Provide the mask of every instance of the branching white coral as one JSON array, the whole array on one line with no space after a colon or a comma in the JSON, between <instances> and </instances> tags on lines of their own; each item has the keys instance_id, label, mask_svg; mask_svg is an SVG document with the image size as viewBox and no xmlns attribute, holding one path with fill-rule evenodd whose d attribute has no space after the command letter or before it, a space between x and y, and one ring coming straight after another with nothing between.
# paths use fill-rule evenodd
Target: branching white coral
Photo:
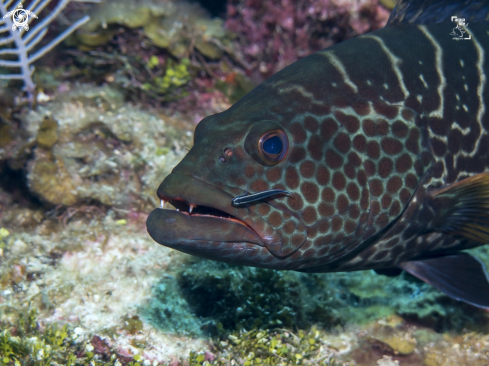
<instances>
[{"instance_id":1,"label":"branching white coral","mask_svg":"<svg viewBox=\"0 0 489 366\"><path fill-rule=\"evenodd\" d=\"M0 74L0 79L16 79L23 80L24 84L24 89L27 93L31 102L35 91L35 84L32 79L32 75L34 71L34 67L32 63L40 58L69 36L73 32L85 23L90 19L88 15L81 18L47 44L39 49L34 49L47 33L49 24L55 19L68 4L72 0L60 0L56 7L43 19L37 24L29 30L29 24L36 16L27 16L25 20L27 27L16 29L11 15L13 10L22 8L21 0L12 5L13 0L0 0L0 47L5 46L10 48L0 48L0 67L16 68L20 70L18 73L8 74ZM32 0L22 13L27 14L33 13L37 16L52 0ZM6 55L12 55L17 60L1 59Z\"/></svg>"}]
</instances>

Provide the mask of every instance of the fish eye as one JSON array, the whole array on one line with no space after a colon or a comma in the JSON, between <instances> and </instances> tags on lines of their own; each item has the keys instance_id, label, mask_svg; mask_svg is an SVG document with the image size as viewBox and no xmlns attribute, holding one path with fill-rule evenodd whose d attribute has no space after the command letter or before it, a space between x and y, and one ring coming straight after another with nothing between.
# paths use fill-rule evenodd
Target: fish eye
<instances>
[{"instance_id":1,"label":"fish eye","mask_svg":"<svg viewBox=\"0 0 489 366\"><path fill-rule=\"evenodd\" d=\"M260 139L259 142L259 152L262 157L264 161L268 163L267 165L274 165L279 163L283 158L286 154L282 154L284 147L284 139L283 132L279 130L276 130L265 133Z\"/></svg>"},{"instance_id":2,"label":"fish eye","mask_svg":"<svg viewBox=\"0 0 489 366\"><path fill-rule=\"evenodd\" d=\"M262 148L264 152L265 153L269 155L274 155L278 154L282 151L283 147L283 145L282 141L279 136L274 135L274 136L267 137L266 139L262 141Z\"/></svg>"},{"instance_id":3,"label":"fish eye","mask_svg":"<svg viewBox=\"0 0 489 366\"><path fill-rule=\"evenodd\" d=\"M285 157L288 150L288 140L287 135L283 129L276 123L269 121L263 121L254 125L245 140L245 149L252 158L263 166L273 166L281 162Z\"/></svg>"},{"instance_id":4,"label":"fish eye","mask_svg":"<svg viewBox=\"0 0 489 366\"><path fill-rule=\"evenodd\" d=\"M278 164L284 159L288 144L287 136L283 130L279 129L270 131L263 134L258 143L258 152L261 158L261 162L268 166L272 166Z\"/></svg>"}]
</instances>

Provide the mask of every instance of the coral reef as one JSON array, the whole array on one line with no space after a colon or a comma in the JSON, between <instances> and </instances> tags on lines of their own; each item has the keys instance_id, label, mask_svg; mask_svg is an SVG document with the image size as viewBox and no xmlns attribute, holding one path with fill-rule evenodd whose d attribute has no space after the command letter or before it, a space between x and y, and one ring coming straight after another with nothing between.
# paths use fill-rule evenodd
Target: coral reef
<instances>
[{"instance_id":1,"label":"coral reef","mask_svg":"<svg viewBox=\"0 0 489 366\"><path fill-rule=\"evenodd\" d=\"M236 34L235 48L247 62L249 70L259 71L259 77L267 77L299 59L312 53L359 34L374 30L383 26L387 20L389 12L378 4L377 0L346 1L342 0L302 0L298 1L284 0L259 1L251 0L242 1L234 0L228 2L226 28Z\"/></svg>"},{"instance_id":2,"label":"coral reef","mask_svg":"<svg viewBox=\"0 0 489 366\"><path fill-rule=\"evenodd\" d=\"M47 360L61 364L81 365L90 363L98 365L132 364L149 365L319 365L443 365L450 364L485 365L489 359L489 336L479 333L488 326L476 317L463 323L466 330L453 331L447 319L447 326L438 333L429 327L394 314L383 316L364 306L359 298L351 294L348 284L354 284L356 293L383 293L385 284L381 281L376 286L360 280L371 273L310 275L235 267L227 268L213 262L201 261L154 244L141 229L146 216L110 211L92 219L80 218L69 221L64 229L54 220L46 220L31 233L10 232L0 229L4 245L0 270L1 297L0 326L0 355L9 359L6 363L14 365L15 360L38 365L49 364ZM461 313L452 312L452 323ZM210 332L215 334L210 341L205 335ZM384 300L395 303L395 295ZM206 274L202 280L197 271ZM403 295L404 301L409 301L409 296ZM475 312L466 310L466 316ZM327 299L319 302L321 295Z\"/></svg>"},{"instance_id":3,"label":"coral reef","mask_svg":"<svg viewBox=\"0 0 489 366\"><path fill-rule=\"evenodd\" d=\"M0 273L2 287L0 320L2 325L2 330L11 329L10 334L18 336L14 329L21 313L28 313L30 308L37 309L37 328L41 331L50 324L58 322L71 324L70 329L77 334L75 347L84 349L95 333L107 342L115 353L128 357L139 353L161 361L170 360L173 355L188 355L189 349L206 349L200 340L182 342L180 337L153 331L150 324L138 322L136 317L139 304L151 295L152 284L164 274L172 256L164 248L156 248L140 229L145 217L132 214L120 219L114 211L95 220L71 221L63 231L53 219L38 226L35 234L12 233L4 239L5 245ZM121 235L114 235L118 231Z\"/></svg>"},{"instance_id":4,"label":"coral reef","mask_svg":"<svg viewBox=\"0 0 489 366\"><path fill-rule=\"evenodd\" d=\"M79 49L66 51L70 55L66 60L57 62L57 68L41 74L47 89L52 89L53 80L49 80L49 75L68 74L82 82L97 80L107 83L115 88L126 90L131 100L159 105L166 102L179 101L169 107L182 113L190 110L185 104L190 104L192 110L203 116L216 112L205 107L211 98L215 100L226 100L225 95L215 88L216 82L224 83L225 92L234 101L237 94L242 95L251 89L241 80L236 84L231 76L240 75L236 80L244 78L242 70L223 56L226 52L233 52L229 47L230 38L223 25L223 20L218 18L211 19L206 10L196 2L176 1L145 1L136 3L130 0L118 1L105 1L90 12L92 19L72 37L68 41L70 45ZM246 89L240 91L235 93L236 89Z\"/></svg>"},{"instance_id":5,"label":"coral reef","mask_svg":"<svg viewBox=\"0 0 489 366\"><path fill-rule=\"evenodd\" d=\"M392 279L369 272L308 274L234 266L191 257L157 245L148 236L143 228L147 213L159 203L153 191L191 147L194 125L207 115L227 109L258 81L313 51L381 26L389 13L374 0L304 0L228 1L227 19L212 18L198 3L173 0L108 0L90 10L92 20L66 40L71 48L61 47L38 61L34 82L40 92L36 109L16 107L5 81L0 80L0 360L3 365L128 365L132 366L261 365L397 366L485 365L489 363L488 313L456 301L405 273ZM489 265L489 249L482 247L471 251ZM81 15L68 8L61 29ZM383 7L393 7L390 1L382 0Z\"/></svg>"},{"instance_id":6,"label":"coral reef","mask_svg":"<svg viewBox=\"0 0 489 366\"><path fill-rule=\"evenodd\" d=\"M188 57L194 47L205 56L214 59L220 58L223 54L221 43L225 42L226 34L222 24L222 20L218 18L211 19L207 11L198 4L185 1L159 1L147 0L139 2L128 0L119 1L107 0L98 8L93 10L91 15L92 19L77 36L80 42L87 47L91 47L104 44L109 40L114 25L121 25L131 28L143 28L144 33L154 45L166 49L176 58Z\"/></svg>"},{"instance_id":7,"label":"coral reef","mask_svg":"<svg viewBox=\"0 0 489 366\"><path fill-rule=\"evenodd\" d=\"M332 339L327 339L323 333L314 328L306 332L301 330L296 334L290 331L284 330L277 330L273 331L267 330L240 331L229 335L227 341L221 341L216 347L219 353L216 359L215 365L226 365L235 360L238 364L247 366L258 365L322 365L333 366L340 365L349 366L353 364L349 362L337 362L334 357L335 353L331 343Z\"/></svg>"},{"instance_id":8,"label":"coral reef","mask_svg":"<svg viewBox=\"0 0 489 366\"><path fill-rule=\"evenodd\" d=\"M186 128L172 126L171 118L160 113L144 111L137 107L124 104L124 95L117 91L108 87L97 88L86 85L79 85L73 90L65 93L46 105L27 113L22 119L23 125L29 136L25 145L18 146L19 152L28 149L34 153L28 163L28 183L30 190L44 201L52 204L69 206L85 202L96 201L106 205L129 210L133 207L143 210L146 205L154 206L158 204L154 196L154 186L181 158L185 152L184 147L191 143L191 132Z\"/></svg>"}]
</instances>

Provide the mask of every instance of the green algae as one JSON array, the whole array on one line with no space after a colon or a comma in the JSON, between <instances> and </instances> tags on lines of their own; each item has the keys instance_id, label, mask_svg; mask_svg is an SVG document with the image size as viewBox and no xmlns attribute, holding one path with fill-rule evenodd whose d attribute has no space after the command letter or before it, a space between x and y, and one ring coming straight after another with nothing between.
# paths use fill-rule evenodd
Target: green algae
<instances>
[{"instance_id":1,"label":"green algae","mask_svg":"<svg viewBox=\"0 0 489 366\"><path fill-rule=\"evenodd\" d=\"M156 287L155 297L151 300L146 309L141 309L145 314L168 313L168 307L185 309L185 314L193 314L193 321L188 325L182 324L173 326L174 331L194 333L200 322L200 332L215 335L241 329L270 329L282 327L305 327L315 322L337 324L338 320L337 308L340 303L335 296L328 297L327 291L313 297L311 291L316 291L315 276L308 276L297 273L274 271L259 268L232 266L222 263L189 258L185 266L179 266L170 279L163 279ZM163 329L168 329L170 323L169 316L159 318L153 315L148 320ZM181 314L176 318L180 320L189 317ZM168 296L172 293L178 293L180 296Z\"/></svg>"},{"instance_id":2,"label":"green algae","mask_svg":"<svg viewBox=\"0 0 489 366\"><path fill-rule=\"evenodd\" d=\"M16 366L43 366L54 365L77 366L87 365L98 366L121 366L121 361L128 366L141 366L140 361L145 361L141 355L134 355L129 362L127 357L122 357L109 348L103 350L108 353L101 357L102 351L93 346L92 342L97 346L96 340L77 342L78 337L77 330L67 324L50 324L41 328L37 318L37 312L35 308L20 313L15 326L2 324L0 330L0 364Z\"/></svg>"},{"instance_id":3,"label":"green algae","mask_svg":"<svg viewBox=\"0 0 489 366\"><path fill-rule=\"evenodd\" d=\"M165 75L161 77L155 77L150 84L150 82L142 84L143 89L158 94L167 94L179 87L183 86L191 80L191 75L188 68L190 62L188 58L183 58L179 62L175 63L170 59L167 60ZM148 65L154 67L158 66L158 58L154 57L148 61ZM178 98L185 96L184 94L180 94Z\"/></svg>"},{"instance_id":4,"label":"green algae","mask_svg":"<svg viewBox=\"0 0 489 366\"><path fill-rule=\"evenodd\" d=\"M77 331L68 325L50 324L40 331L35 309L31 309L27 314L21 313L15 327L8 329L3 329L0 335L0 362L4 365L27 365L44 366L56 364L71 365L120 365L119 359L128 366L140 366L145 359L137 353L132 357L130 363L126 356L122 358L108 346L100 347L102 341L97 337L93 337L91 342L85 342L77 343ZM350 363L337 363L331 352L325 355L320 352L327 345L321 338L322 334L317 329L313 328L305 332L301 330L296 334L285 329L273 330L254 330L250 331L242 330L228 335L226 341L217 342L214 346L215 360L207 361L205 353L200 351L190 351L188 361L177 365L200 366L222 366L232 364L232 360L246 366L259 365L321 365L330 366L341 365L346 366ZM155 363L162 366L166 364Z\"/></svg>"},{"instance_id":5,"label":"green algae","mask_svg":"<svg viewBox=\"0 0 489 366\"><path fill-rule=\"evenodd\" d=\"M7 329L5 324L1 325L2 330L0 334L0 355L2 364L18 366L23 365L51 365L55 363L68 365L83 364L83 360L78 360L76 356L77 348L74 343L75 336L72 330L67 326L50 325L46 327L40 332L37 320L37 314L35 308L28 311L20 313L16 325Z\"/></svg>"},{"instance_id":6,"label":"green algae","mask_svg":"<svg viewBox=\"0 0 489 366\"><path fill-rule=\"evenodd\" d=\"M441 331L445 330L480 329L489 323L483 311L475 309L469 312L467 305L451 299L439 291L407 274L394 278L378 275L370 271L348 273L310 274L245 267L233 266L222 263L191 258L184 265L176 269L172 278L162 280L156 287L161 286L165 291L159 291L148 307L151 314L164 314L168 307L173 307L171 313L178 314L177 319L193 319L188 324L172 322L169 316L149 317L148 321L163 329L190 334L209 334L217 336L245 329L306 329L315 325L327 330L339 325L361 325L396 314ZM178 306L185 309L184 313L178 313ZM177 292L179 296L169 296Z\"/></svg>"},{"instance_id":7,"label":"green algae","mask_svg":"<svg viewBox=\"0 0 489 366\"><path fill-rule=\"evenodd\" d=\"M78 330L66 324L50 324L41 328L35 308L19 314L15 326L2 324L0 336L0 364L5 365L27 365L44 366L56 364L71 365L121 365L120 361L129 366L141 366L146 359L139 354L129 357L120 355L95 335L90 341L78 342ZM179 362L178 365L198 366L221 366L233 364L233 360L239 364L248 366L257 365L321 365L330 366L349 365L349 363L337 363L331 351L324 356L324 349L328 347L323 338L324 334L314 327L307 331L300 330L296 334L286 329L255 329L248 332L244 329L228 334L225 340L216 341L213 347L214 354L211 360L206 360L206 353L201 351L190 351L187 362ZM126 330L132 333L142 329L142 324L137 316L125 318ZM155 365L169 365L166 363L151 363Z\"/></svg>"},{"instance_id":8,"label":"green algae","mask_svg":"<svg viewBox=\"0 0 489 366\"><path fill-rule=\"evenodd\" d=\"M333 356L333 352L327 352L327 346L322 337L322 333L314 327L307 331L299 330L297 334L285 329L270 330L266 329L258 329L249 331L243 330L228 335L226 340L222 340L215 345L218 355L216 360L208 365L224 366L235 363L246 366L263 365L300 365L349 366L349 362L338 362ZM206 363L198 363L205 360L204 355L190 352L190 365L200 365Z\"/></svg>"}]
</instances>

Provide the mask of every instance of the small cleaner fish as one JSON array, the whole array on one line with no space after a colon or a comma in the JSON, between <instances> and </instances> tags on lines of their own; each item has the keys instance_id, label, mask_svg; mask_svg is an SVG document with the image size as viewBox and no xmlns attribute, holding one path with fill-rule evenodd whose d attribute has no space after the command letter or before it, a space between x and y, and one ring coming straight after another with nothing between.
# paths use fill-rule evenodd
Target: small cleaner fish
<instances>
[{"instance_id":1,"label":"small cleaner fish","mask_svg":"<svg viewBox=\"0 0 489 366\"><path fill-rule=\"evenodd\" d=\"M373 269L382 274L395 275L404 270L439 289L451 297L480 307L489 308L489 281L483 263L462 250L489 243L489 44L488 1L400 1L384 28L335 45L298 61L266 80L226 111L205 118L196 126L193 146L185 157L162 182L156 193L163 203L168 201L179 210L155 209L147 218L147 229L151 237L162 245L204 258L242 265L307 272L351 271ZM455 24L453 18L463 18L468 25L464 39L455 39L450 34Z\"/></svg>"}]
</instances>

